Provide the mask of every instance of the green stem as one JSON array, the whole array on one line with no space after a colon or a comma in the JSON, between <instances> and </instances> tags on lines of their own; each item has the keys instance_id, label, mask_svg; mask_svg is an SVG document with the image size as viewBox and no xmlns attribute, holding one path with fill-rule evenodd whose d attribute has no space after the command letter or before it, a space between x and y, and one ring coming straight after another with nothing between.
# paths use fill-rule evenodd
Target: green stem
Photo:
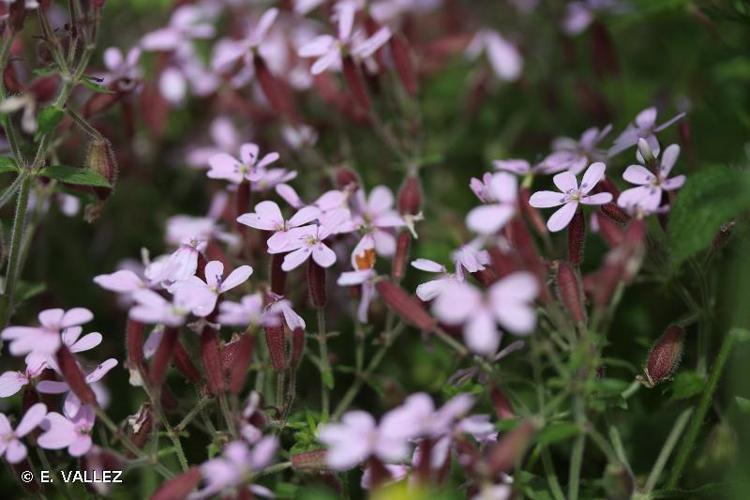
<instances>
[{"instance_id":1,"label":"green stem","mask_svg":"<svg viewBox=\"0 0 750 500\"><path fill-rule=\"evenodd\" d=\"M16 290L17 280L19 273L19 263L28 206L28 198L31 187L32 179L28 174L20 174L24 176L18 195L13 225L10 249L8 263L6 269L5 283L2 298L0 304L0 327L6 326L14 304L14 295Z\"/></svg>"},{"instance_id":2,"label":"green stem","mask_svg":"<svg viewBox=\"0 0 750 500\"><path fill-rule=\"evenodd\" d=\"M574 443L570 461L568 491L568 500L577 500L579 492L579 485L582 462L585 447L586 435L584 431L585 421L584 404L582 395L576 394L574 401L575 420L581 429L581 433L576 439Z\"/></svg>"},{"instance_id":3,"label":"green stem","mask_svg":"<svg viewBox=\"0 0 750 500\"><path fill-rule=\"evenodd\" d=\"M644 488L644 493L648 494L654 489L671 454L684 430L694 409L690 408L681 413L677 419L665 442L649 475Z\"/></svg>"},{"instance_id":4,"label":"green stem","mask_svg":"<svg viewBox=\"0 0 750 500\"><path fill-rule=\"evenodd\" d=\"M212 401L212 398L208 396L203 396L191 409L179 423L174 428L175 432L181 433L198 414Z\"/></svg>"},{"instance_id":5,"label":"green stem","mask_svg":"<svg viewBox=\"0 0 750 500\"><path fill-rule=\"evenodd\" d=\"M317 338L319 345L319 350L321 378L321 417L322 421L327 421L330 413L330 397L328 384L332 377L328 355L327 342L327 337L325 323L325 310L320 306L317 310L317 319L318 333Z\"/></svg>"},{"instance_id":6,"label":"green stem","mask_svg":"<svg viewBox=\"0 0 750 500\"><path fill-rule=\"evenodd\" d=\"M552 495L555 500L565 500L565 497L561 487L554 469L554 465L548 449L549 448L545 447L541 449L541 456L546 478Z\"/></svg>"},{"instance_id":7,"label":"green stem","mask_svg":"<svg viewBox=\"0 0 750 500\"><path fill-rule=\"evenodd\" d=\"M234 438L238 438L238 432L234 420L232 413L229 408L225 392L219 395L219 398L221 410L230 433Z\"/></svg>"},{"instance_id":8,"label":"green stem","mask_svg":"<svg viewBox=\"0 0 750 500\"><path fill-rule=\"evenodd\" d=\"M717 387L720 376L733 347L735 339L735 335L730 331L725 336L722 342L720 350L713 365L705 388L695 412L692 417L684 439L681 444L676 456L674 465L671 471L667 485L667 489L675 489L678 483L692 451L704 420L711 403L713 395Z\"/></svg>"}]
</instances>

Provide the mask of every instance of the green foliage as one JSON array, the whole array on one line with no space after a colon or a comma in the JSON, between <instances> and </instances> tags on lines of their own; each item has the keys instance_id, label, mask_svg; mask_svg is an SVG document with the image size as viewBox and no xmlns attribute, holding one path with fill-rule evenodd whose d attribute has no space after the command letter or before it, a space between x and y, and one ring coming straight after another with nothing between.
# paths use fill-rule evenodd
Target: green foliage
<instances>
[{"instance_id":1,"label":"green foliage","mask_svg":"<svg viewBox=\"0 0 750 500\"><path fill-rule=\"evenodd\" d=\"M38 116L38 127L37 136L51 132L61 121L65 114L64 110L58 107L50 106L42 109Z\"/></svg>"},{"instance_id":2,"label":"green foliage","mask_svg":"<svg viewBox=\"0 0 750 500\"><path fill-rule=\"evenodd\" d=\"M66 184L100 187L111 187L108 181L101 175L91 170L77 168L61 165L55 165L42 169L39 173L40 176L57 180Z\"/></svg>"},{"instance_id":3,"label":"green foliage","mask_svg":"<svg viewBox=\"0 0 750 500\"><path fill-rule=\"evenodd\" d=\"M0 159L0 174L4 173L13 172L18 172L18 167L14 159L10 157L2 156Z\"/></svg>"},{"instance_id":4,"label":"green foliage","mask_svg":"<svg viewBox=\"0 0 750 500\"><path fill-rule=\"evenodd\" d=\"M700 171L690 176L686 184L679 194L671 212L668 234L668 242L671 255L671 268L677 270L685 261L710 245L721 225L728 222L750 207L750 181L746 171L722 166L713 166Z\"/></svg>"}]
</instances>

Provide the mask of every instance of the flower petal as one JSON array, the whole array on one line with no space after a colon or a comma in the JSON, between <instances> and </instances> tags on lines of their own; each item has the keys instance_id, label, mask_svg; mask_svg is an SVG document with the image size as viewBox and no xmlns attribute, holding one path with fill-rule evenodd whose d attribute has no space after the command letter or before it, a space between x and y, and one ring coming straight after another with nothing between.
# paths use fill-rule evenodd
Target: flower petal
<instances>
[{"instance_id":1,"label":"flower petal","mask_svg":"<svg viewBox=\"0 0 750 500\"><path fill-rule=\"evenodd\" d=\"M547 223L548 229L552 232L557 232L565 228L571 221L578 207L578 203L574 201L573 202L569 202L552 214Z\"/></svg>"}]
</instances>

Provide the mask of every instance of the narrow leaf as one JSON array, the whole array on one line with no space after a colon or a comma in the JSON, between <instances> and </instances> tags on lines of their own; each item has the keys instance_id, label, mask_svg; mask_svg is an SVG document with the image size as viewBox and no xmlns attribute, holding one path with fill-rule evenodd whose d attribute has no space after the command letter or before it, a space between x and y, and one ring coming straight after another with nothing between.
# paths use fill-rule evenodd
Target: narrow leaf
<instances>
[{"instance_id":1,"label":"narrow leaf","mask_svg":"<svg viewBox=\"0 0 750 500\"><path fill-rule=\"evenodd\" d=\"M67 184L86 185L100 187L110 187L109 182L103 177L97 173L90 170L77 168L61 165L54 165L41 170L39 174L41 176L57 180Z\"/></svg>"}]
</instances>

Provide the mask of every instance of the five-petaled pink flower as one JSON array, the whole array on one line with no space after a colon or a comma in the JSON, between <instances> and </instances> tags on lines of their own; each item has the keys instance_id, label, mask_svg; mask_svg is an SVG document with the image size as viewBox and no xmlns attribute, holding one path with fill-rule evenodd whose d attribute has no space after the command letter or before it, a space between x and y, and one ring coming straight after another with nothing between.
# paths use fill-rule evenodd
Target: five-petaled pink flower
<instances>
[{"instance_id":1,"label":"five-petaled pink flower","mask_svg":"<svg viewBox=\"0 0 750 500\"><path fill-rule=\"evenodd\" d=\"M611 124L601 129L592 127L583 132L579 140L566 137L560 137L555 140L552 145L553 152L542 161L546 173L556 173L564 170L568 170L577 175L593 162L603 159L607 155L602 151L598 150L597 146L612 129Z\"/></svg>"},{"instance_id":2,"label":"five-petaled pink flower","mask_svg":"<svg viewBox=\"0 0 750 500\"><path fill-rule=\"evenodd\" d=\"M500 230L513 216L516 212L517 204L517 178L512 174L505 172L499 172L493 175L489 183L487 195L491 202L475 208L469 212L466 219L467 227L478 234L487 235L493 234Z\"/></svg>"},{"instance_id":3,"label":"five-petaled pink flower","mask_svg":"<svg viewBox=\"0 0 750 500\"><path fill-rule=\"evenodd\" d=\"M659 143L655 134L667 128L681 119L685 116L684 112L678 114L673 117L661 125L657 125L657 111L655 107L650 107L640 112L636 117L633 123L629 124L626 129L615 140L613 146L609 149L608 154L611 157L616 155L632 146L636 145L639 139L645 139L651 148L655 152L659 150Z\"/></svg>"},{"instance_id":4,"label":"five-petaled pink flower","mask_svg":"<svg viewBox=\"0 0 750 500\"><path fill-rule=\"evenodd\" d=\"M55 412L50 412L40 426L46 431L37 438L38 445L46 449L58 449L67 448L68 454L73 457L80 457L87 453L92 445L91 433L95 422L95 415L92 407L88 405L82 405L74 412L65 411L65 415Z\"/></svg>"},{"instance_id":5,"label":"five-petaled pink flower","mask_svg":"<svg viewBox=\"0 0 750 500\"><path fill-rule=\"evenodd\" d=\"M204 270L205 281L196 276L192 276L173 284L169 289L174 296L176 302L185 305L195 316L206 317L214 311L219 295L245 283L253 273L253 267L246 265L239 266L224 279L224 266L221 261L215 260L207 263Z\"/></svg>"},{"instance_id":6,"label":"five-petaled pink flower","mask_svg":"<svg viewBox=\"0 0 750 500\"><path fill-rule=\"evenodd\" d=\"M631 212L640 211L647 214L656 212L660 207L663 192L676 190L682 187L686 180L685 175L679 175L672 178L668 177L680 153L680 147L674 144L667 147L661 155L660 163L655 173L643 165L629 165L623 174L624 180L638 186L622 192L617 201L618 205ZM650 153L648 144L642 138L639 143L639 148Z\"/></svg>"},{"instance_id":7,"label":"five-petaled pink flower","mask_svg":"<svg viewBox=\"0 0 750 500\"><path fill-rule=\"evenodd\" d=\"M277 250L269 249L269 253L277 253L290 252L283 258L282 269L288 272L298 267L311 256L318 265L325 268L332 266L336 261L336 255L333 250L324 243L325 239L336 232L339 226L350 219L350 212L345 209L338 209L320 217L319 224L313 224L296 228L291 231L289 243L283 249Z\"/></svg>"},{"instance_id":8,"label":"five-petaled pink flower","mask_svg":"<svg viewBox=\"0 0 750 500\"><path fill-rule=\"evenodd\" d=\"M240 160L226 153L219 153L209 159L210 170L206 173L209 178L227 180L233 183L238 184L245 180L253 182L261 180L266 167L279 159L279 155L276 151L267 154L259 159L259 145L251 143L245 143L240 148Z\"/></svg>"},{"instance_id":9,"label":"five-petaled pink flower","mask_svg":"<svg viewBox=\"0 0 750 500\"><path fill-rule=\"evenodd\" d=\"M245 38L239 41L235 40L224 40L219 42L212 62L213 69L220 71L224 71L244 56L248 56L252 57L253 53L259 48L267 36L270 29L277 17L279 12L277 8L271 8L266 10L252 29L250 29Z\"/></svg>"},{"instance_id":10,"label":"five-petaled pink flower","mask_svg":"<svg viewBox=\"0 0 750 500\"><path fill-rule=\"evenodd\" d=\"M55 353L62 342L60 332L66 328L87 323L93 319L93 314L87 308L74 308L67 311L60 309L50 309L40 312L38 316L40 327L11 326L4 329L0 335L3 340L11 340L10 351L11 355L18 356L33 352L50 355Z\"/></svg>"},{"instance_id":11,"label":"five-petaled pink flower","mask_svg":"<svg viewBox=\"0 0 750 500\"><path fill-rule=\"evenodd\" d=\"M569 171L561 172L553 177L553 182L560 192L548 191L538 191L531 196L529 202L531 206L538 208L548 208L563 205L548 219L547 226L550 231L556 232L565 228L573 218L580 204L591 205L601 205L611 202L613 197L611 193L603 192L595 194L589 194L594 187L604 176L606 167L604 163L598 162L592 164L585 172L579 189L576 176Z\"/></svg>"},{"instance_id":12,"label":"five-petaled pink flower","mask_svg":"<svg viewBox=\"0 0 750 500\"><path fill-rule=\"evenodd\" d=\"M466 282L454 281L447 284L441 291L433 304L433 312L438 319L450 325L464 325L464 337L468 347L473 351L480 354L491 355L498 349L501 339L496 323L514 335L525 335L531 333L536 323L533 302L539 291L537 280L530 272L516 272L505 277L493 285L484 293L474 286Z\"/></svg>"},{"instance_id":13,"label":"five-petaled pink flower","mask_svg":"<svg viewBox=\"0 0 750 500\"><path fill-rule=\"evenodd\" d=\"M5 414L0 413L0 456L4 456L9 463L14 464L21 462L27 455L27 447L19 440L36 428L44 419L47 414L46 406L42 403L36 403L28 409L22 419L14 430Z\"/></svg>"},{"instance_id":14,"label":"five-petaled pink flower","mask_svg":"<svg viewBox=\"0 0 750 500\"><path fill-rule=\"evenodd\" d=\"M320 210L313 206L305 206L301 208L288 220L284 218L278 205L272 201L264 201L257 204L254 212L243 214L238 217L237 221L243 224L256 229L275 232L272 236L268 238L267 243L269 251L283 251L293 240L293 234L291 230L309 223L317 218L320 214Z\"/></svg>"}]
</instances>

